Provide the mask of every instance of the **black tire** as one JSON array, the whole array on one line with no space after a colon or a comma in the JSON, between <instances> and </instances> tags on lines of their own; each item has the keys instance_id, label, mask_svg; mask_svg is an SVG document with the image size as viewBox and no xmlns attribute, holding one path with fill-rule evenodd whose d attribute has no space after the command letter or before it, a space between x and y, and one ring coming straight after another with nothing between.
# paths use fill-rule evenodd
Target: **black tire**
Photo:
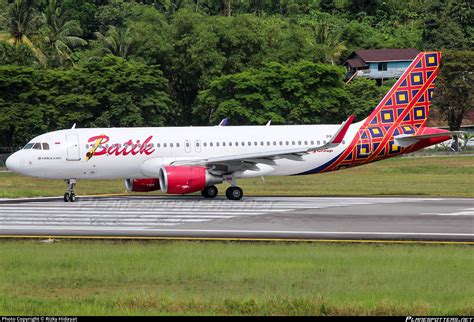
<instances>
[{"instance_id":1,"label":"black tire","mask_svg":"<svg viewBox=\"0 0 474 322\"><path fill-rule=\"evenodd\" d=\"M212 185L212 186L205 187L201 192L202 196L203 196L206 198L215 198L218 194L218 190L216 186Z\"/></svg>"},{"instance_id":2,"label":"black tire","mask_svg":"<svg viewBox=\"0 0 474 322\"><path fill-rule=\"evenodd\" d=\"M70 202L74 202L76 201L76 197L75 193L71 193L69 196L69 200Z\"/></svg>"},{"instance_id":3,"label":"black tire","mask_svg":"<svg viewBox=\"0 0 474 322\"><path fill-rule=\"evenodd\" d=\"M68 192L67 191L64 195L64 202L69 202L70 196Z\"/></svg>"},{"instance_id":4,"label":"black tire","mask_svg":"<svg viewBox=\"0 0 474 322\"><path fill-rule=\"evenodd\" d=\"M239 187L233 186L235 187L230 186L226 191L226 197L230 200L241 200L243 196L243 190Z\"/></svg>"}]
</instances>

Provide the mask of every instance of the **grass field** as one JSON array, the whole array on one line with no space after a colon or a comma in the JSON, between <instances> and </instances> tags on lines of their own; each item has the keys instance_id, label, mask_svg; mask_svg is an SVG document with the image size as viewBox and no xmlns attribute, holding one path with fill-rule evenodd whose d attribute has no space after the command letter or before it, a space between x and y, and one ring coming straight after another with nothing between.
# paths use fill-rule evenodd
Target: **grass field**
<instances>
[{"instance_id":1,"label":"grass field","mask_svg":"<svg viewBox=\"0 0 474 322\"><path fill-rule=\"evenodd\" d=\"M464 315L474 315L474 281L471 274L474 260L472 247L448 245L403 245L280 243L190 242L159 242L76 241L66 240L48 244L33 240L14 241L0 240L0 315L157 315L161 314L234 315L260 314L265 315Z\"/></svg>"},{"instance_id":2,"label":"grass field","mask_svg":"<svg viewBox=\"0 0 474 322\"><path fill-rule=\"evenodd\" d=\"M455 196L474 197L474 156L454 156L448 157L396 158L374 163L364 166L345 170L322 174L306 176L282 177L266 177L264 182L260 178L240 180L239 185L243 188L246 195L276 195L325 196L332 195L337 196L350 195L413 195L436 196ZM65 190L65 183L60 180L46 180L25 177L10 173L0 173L0 198L28 197L39 196L61 196ZM78 182L76 192L80 195L88 194L125 193L125 188L122 180L84 180ZM220 186L221 194L225 191L225 186Z\"/></svg>"}]
</instances>

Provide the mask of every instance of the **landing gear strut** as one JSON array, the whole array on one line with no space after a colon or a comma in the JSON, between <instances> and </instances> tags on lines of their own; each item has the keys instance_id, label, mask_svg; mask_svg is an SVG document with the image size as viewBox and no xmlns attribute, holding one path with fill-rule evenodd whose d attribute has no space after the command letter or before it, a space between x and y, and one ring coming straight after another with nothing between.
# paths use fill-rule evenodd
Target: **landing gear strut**
<instances>
[{"instance_id":1,"label":"landing gear strut","mask_svg":"<svg viewBox=\"0 0 474 322\"><path fill-rule=\"evenodd\" d=\"M216 186L214 185L206 187L201 191L202 196L203 196L206 198L215 198L218 194L218 190Z\"/></svg>"},{"instance_id":2,"label":"landing gear strut","mask_svg":"<svg viewBox=\"0 0 474 322\"><path fill-rule=\"evenodd\" d=\"M234 175L232 175L231 185L226 191L226 197L230 200L238 200L242 199L243 195L243 190L239 187L237 185L236 180Z\"/></svg>"},{"instance_id":3,"label":"landing gear strut","mask_svg":"<svg viewBox=\"0 0 474 322\"><path fill-rule=\"evenodd\" d=\"M76 196L74 192L74 187L76 183L76 179L68 179L70 180L65 180L68 186L67 191L64 195L64 202L75 202L76 200Z\"/></svg>"}]
</instances>

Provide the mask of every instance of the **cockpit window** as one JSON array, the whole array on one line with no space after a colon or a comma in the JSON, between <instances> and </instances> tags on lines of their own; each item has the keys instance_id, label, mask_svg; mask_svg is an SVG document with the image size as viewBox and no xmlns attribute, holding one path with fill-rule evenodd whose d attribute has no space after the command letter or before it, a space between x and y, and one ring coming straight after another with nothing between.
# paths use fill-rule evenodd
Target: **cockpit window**
<instances>
[{"instance_id":1,"label":"cockpit window","mask_svg":"<svg viewBox=\"0 0 474 322\"><path fill-rule=\"evenodd\" d=\"M42 143L42 146L43 150L49 150L49 144L47 143Z\"/></svg>"},{"instance_id":2,"label":"cockpit window","mask_svg":"<svg viewBox=\"0 0 474 322\"><path fill-rule=\"evenodd\" d=\"M29 143L25 145L23 149L31 149L33 147L34 143Z\"/></svg>"},{"instance_id":3,"label":"cockpit window","mask_svg":"<svg viewBox=\"0 0 474 322\"><path fill-rule=\"evenodd\" d=\"M36 143L33 145L33 149L36 149L41 150L42 148L41 147L41 143Z\"/></svg>"}]
</instances>

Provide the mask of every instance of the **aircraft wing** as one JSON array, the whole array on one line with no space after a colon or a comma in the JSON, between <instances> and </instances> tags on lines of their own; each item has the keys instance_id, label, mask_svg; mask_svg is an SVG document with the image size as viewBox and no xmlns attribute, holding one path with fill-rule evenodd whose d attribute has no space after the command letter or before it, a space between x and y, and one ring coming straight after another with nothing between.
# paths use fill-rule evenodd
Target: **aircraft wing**
<instances>
[{"instance_id":1,"label":"aircraft wing","mask_svg":"<svg viewBox=\"0 0 474 322\"><path fill-rule=\"evenodd\" d=\"M416 135L404 134L395 136L394 139L395 144L401 147L407 147L416 143L424 139L442 137L449 137L455 135L459 135L463 133L462 131L445 131L447 132L434 133L430 134Z\"/></svg>"},{"instance_id":2,"label":"aircraft wing","mask_svg":"<svg viewBox=\"0 0 474 322\"><path fill-rule=\"evenodd\" d=\"M336 132L326 144L320 146L296 148L292 149L270 151L224 156L199 159L181 160L170 163L174 166L193 165L210 166L210 165L235 163L244 162L256 162L260 159L267 159L271 160L279 158L287 158L295 160L302 160L300 156L317 150L322 150L335 147L342 143L344 137L355 116L351 115L346 121L344 121Z\"/></svg>"}]
</instances>

